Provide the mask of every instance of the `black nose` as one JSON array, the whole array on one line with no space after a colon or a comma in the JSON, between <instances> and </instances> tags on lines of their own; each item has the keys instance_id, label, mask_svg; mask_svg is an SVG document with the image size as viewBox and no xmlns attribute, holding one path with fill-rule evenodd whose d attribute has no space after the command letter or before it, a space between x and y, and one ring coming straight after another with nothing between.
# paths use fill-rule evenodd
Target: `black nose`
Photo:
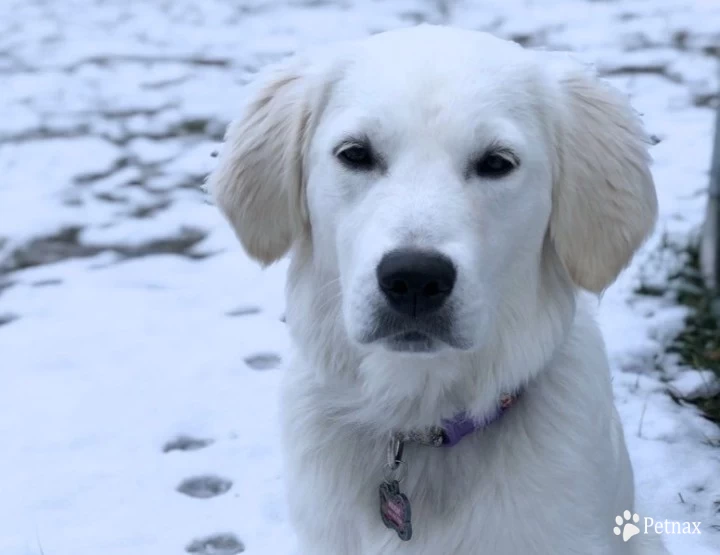
<instances>
[{"instance_id":1,"label":"black nose","mask_svg":"<svg viewBox=\"0 0 720 555\"><path fill-rule=\"evenodd\" d=\"M433 312L440 308L451 293L456 280L456 270L451 260L440 253L416 250L397 250L384 255L377 268L377 278L379 286L391 307L399 313L413 317Z\"/></svg>"}]
</instances>

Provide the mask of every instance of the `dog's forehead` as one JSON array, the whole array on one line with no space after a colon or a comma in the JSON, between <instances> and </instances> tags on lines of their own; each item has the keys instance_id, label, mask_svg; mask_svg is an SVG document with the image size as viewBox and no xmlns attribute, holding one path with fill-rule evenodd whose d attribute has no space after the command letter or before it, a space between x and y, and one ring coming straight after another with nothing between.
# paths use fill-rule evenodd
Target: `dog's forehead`
<instances>
[{"instance_id":1,"label":"dog's forehead","mask_svg":"<svg viewBox=\"0 0 720 555\"><path fill-rule=\"evenodd\" d=\"M495 110L505 106L512 110L521 108L524 94L536 76L538 68L533 54L514 43L484 33L427 25L375 35L358 43L351 51L350 57L334 95L339 104L366 108L376 113L381 108L415 110L429 110L432 114L449 108L456 112L476 106L479 110L483 104Z\"/></svg>"},{"instance_id":2,"label":"dog's forehead","mask_svg":"<svg viewBox=\"0 0 720 555\"><path fill-rule=\"evenodd\" d=\"M442 62L441 66L448 67L476 57L480 59L485 58L490 64L495 60L502 63L503 60L510 62L525 59L529 51L514 42L499 38L488 33L458 28L423 24L418 26L375 34L356 43L365 56L374 57L390 61L394 58L403 58L406 62L432 58Z\"/></svg>"}]
</instances>

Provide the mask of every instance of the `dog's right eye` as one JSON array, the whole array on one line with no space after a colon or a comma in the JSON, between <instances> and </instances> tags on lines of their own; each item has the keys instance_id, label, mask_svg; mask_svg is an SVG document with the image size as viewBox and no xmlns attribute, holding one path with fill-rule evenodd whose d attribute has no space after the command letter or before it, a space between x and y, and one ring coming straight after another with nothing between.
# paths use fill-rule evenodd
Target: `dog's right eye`
<instances>
[{"instance_id":1,"label":"dog's right eye","mask_svg":"<svg viewBox=\"0 0 720 555\"><path fill-rule=\"evenodd\" d=\"M517 165L516 158L510 153L499 151L486 153L475 165L475 170L478 176L489 178L497 178L504 177L515 169Z\"/></svg>"},{"instance_id":2,"label":"dog's right eye","mask_svg":"<svg viewBox=\"0 0 720 555\"><path fill-rule=\"evenodd\" d=\"M360 170L371 170L374 166L374 161L372 152L369 146L360 144L351 144L342 146L336 153L337 158L346 166L351 169Z\"/></svg>"}]
</instances>

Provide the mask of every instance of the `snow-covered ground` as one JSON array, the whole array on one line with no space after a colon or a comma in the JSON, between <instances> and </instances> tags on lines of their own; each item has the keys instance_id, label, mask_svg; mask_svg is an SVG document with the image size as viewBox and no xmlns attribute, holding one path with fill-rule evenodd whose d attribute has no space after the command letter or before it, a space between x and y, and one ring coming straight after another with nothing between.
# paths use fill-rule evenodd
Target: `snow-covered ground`
<instances>
[{"instance_id":1,"label":"snow-covered ground","mask_svg":"<svg viewBox=\"0 0 720 555\"><path fill-rule=\"evenodd\" d=\"M662 284L679 258L660 243L687 244L701 223L709 163L720 44L720 1L712 0L551 1L547 0L1 0L0 11L0 397L0 555L167 555L184 553L281 555L294 552L283 500L276 413L279 366L289 344L282 320L284 263L262 272L247 259L200 187L226 123L239 110L244 85L261 65L300 47L428 21L488 30L531 46L576 50L628 93L660 143L652 149L662 212L658 231L631 268L604 297L600 314L613 365L617 399L635 466L643 516L678 521L701 521L702 536L667 536L674 555L720 554L720 431L689 407L674 403L665 390L692 391L705 378L662 353L663 347L682 324L684 312L663 298L638 297L633 291L641 281Z\"/></svg>"}]
</instances>

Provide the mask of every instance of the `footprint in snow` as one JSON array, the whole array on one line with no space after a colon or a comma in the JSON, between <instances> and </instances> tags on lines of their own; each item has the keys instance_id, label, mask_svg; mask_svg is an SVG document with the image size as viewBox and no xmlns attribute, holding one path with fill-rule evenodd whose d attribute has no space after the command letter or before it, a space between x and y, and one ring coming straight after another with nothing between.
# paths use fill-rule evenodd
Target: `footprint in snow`
<instances>
[{"instance_id":1,"label":"footprint in snow","mask_svg":"<svg viewBox=\"0 0 720 555\"><path fill-rule=\"evenodd\" d=\"M62 284L62 280L58 279L51 278L51 279L40 280L36 281L31 284L34 287L42 287L53 286Z\"/></svg>"},{"instance_id":2,"label":"footprint in snow","mask_svg":"<svg viewBox=\"0 0 720 555\"><path fill-rule=\"evenodd\" d=\"M246 358L245 359L245 363L253 369L258 370L265 370L275 368L280 365L281 359L277 354L271 353L259 353L261 354L252 355Z\"/></svg>"},{"instance_id":3,"label":"footprint in snow","mask_svg":"<svg viewBox=\"0 0 720 555\"><path fill-rule=\"evenodd\" d=\"M16 315L11 313L6 313L4 314L0 314L0 326L2 326L10 323L18 319L20 317Z\"/></svg>"},{"instance_id":4,"label":"footprint in snow","mask_svg":"<svg viewBox=\"0 0 720 555\"><path fill-rule=\"evenodd\" d=\"M232 486L232 482L227 479L212 475L201 476L193 477L183 480L177 488L177 491L194 498L203 499L209 499L223 494L230 490Z\"/></svg>"},{"instance_id":5,"label":"footprint in snow","mask_svg":"<svg viewBox=\"0 0 720 555\"><path fill-rule=\"evenodd\" d=\"M241 316L245 316L257 314L261 312L260 307L250 306L244 306L225 312L226 316L234 317Z\"/></svg>"},{"instance_id":6,"label":"footprint in snow","mask_svg":"<svg viewBox=\"0 0 720 555\"><path fill-rule=\"evenodd\" d=\"M199 539L193 540L186 548L186 552L199 555L235 555L244 552L245 548L243 544L234 534L219 534Z\"/></svg>"},{"instance_id":7,"label":"footprint in snow","mask_svg":"<svg viewBox=\"0 0 720 555\"><path fill-rule=\"evenodd\" d=\"M206 439L194 438L189 436L181 435L166 443L163 449L164 454L174 451L193 451L202 449L212 444L215 441L211 439Z\"/></svg>"}]
</instances>

